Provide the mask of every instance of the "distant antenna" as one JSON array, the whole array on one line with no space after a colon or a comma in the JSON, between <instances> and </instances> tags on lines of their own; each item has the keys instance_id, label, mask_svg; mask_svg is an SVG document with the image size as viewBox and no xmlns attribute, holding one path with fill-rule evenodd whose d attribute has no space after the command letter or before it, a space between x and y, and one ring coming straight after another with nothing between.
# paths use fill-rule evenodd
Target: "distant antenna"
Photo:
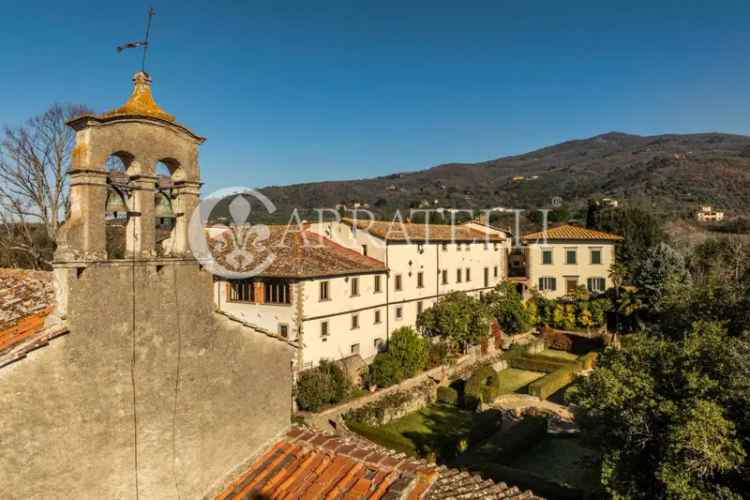
<instances>
[{"instance_id":1,"label":"distant antenna","mask_svg":"<svg viewBox=\"0 0 750 500\"><path fill-rule=\"evenodd\" d=\"M156 13L153 7L148 9L145 35L144 39L139 41L134 41L126 43L117 47L117 52L119 53L126 49L132 48L143 47L142 64L141 70L145 73L145 65L149 41L150 30L152 18Z\"/></svg>"}]
</instances>

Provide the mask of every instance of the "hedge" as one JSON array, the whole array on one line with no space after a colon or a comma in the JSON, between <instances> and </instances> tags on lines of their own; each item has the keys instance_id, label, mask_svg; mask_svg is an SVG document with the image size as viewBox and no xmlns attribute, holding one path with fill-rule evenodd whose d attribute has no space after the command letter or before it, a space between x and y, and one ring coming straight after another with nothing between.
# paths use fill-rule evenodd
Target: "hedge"
<instances>
[{"instance_id":1,"label":"hedge","mask_svg":"<svg viewBox=\"0 0 750 500\"><path fill-rule=\"evenodd\" d=\"M464 407L471 410L478 408L480 402L489 403L493 402L500 395L500 382L498 374L490 365L482 365L476 369L466 383L464 389Z\"/></svg>"},{"instance_id":2,"label":"hedge","mask_svg":"<svg viewBox=\"0 0 750 500\"><path fill-rule=\"evenodd\" d=\"M574 363L561 360L555 360L548 358L542 359L541 357L527 356L512 357L509 361L510 365L512 368L530 371L543 372L549 374L563 367L573 365Z\"/></svg>"},{"instance_id":3,"label":"hedge","mask_svg":"<svg viewBox=\"0 0 750 500\"><path fill-rule=\"evenodd\" d=\"M528 393L541 399L546 399L563 387L571 383L576 378L576 366L572 365L568 365L563 367L532 383L528 387Z\"/></svg>"},{"instance_id":4,"label":"hedge","mask_svg":"<svg viewBox=\"0 0 750 500\"><path fill-rule=\"evenodd\" d=\"M459 394L457 390L451 387L442 386L437 388L437 400L442 403L452 405L457 405L459 401Z\"/></svg>"},{"instance_id":5,"label":"hedge","mask_svg":"<svg viewBox=\"0 0 750 500\"><path fill-rule=\"evenodd\" d=\"M598 352L590 352L580 357L577 361L579 370L586 370L591 369L595 367L598 359Z\"/></svg>"},{"instance_id":6,"label":"hedge","mask_svg":"<svg viewBox=\"0 0 750 500\"><path fill-rule=\"evenodd\" d=\"M543 340L547 348L569 352L573 351L573 340L567 335L561 332L553 331L545 331L543 334Z\"/></svg>"}]
</instances>

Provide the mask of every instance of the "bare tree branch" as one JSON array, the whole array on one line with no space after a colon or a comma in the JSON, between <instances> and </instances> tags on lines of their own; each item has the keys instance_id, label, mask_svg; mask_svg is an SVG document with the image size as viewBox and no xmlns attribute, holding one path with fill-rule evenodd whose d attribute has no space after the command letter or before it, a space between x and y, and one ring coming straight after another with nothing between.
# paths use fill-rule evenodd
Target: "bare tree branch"
<instances>
[{"instance_id":1,"label":"bare tree branch","mask_svg":"<svg viewBox=\"0 0 750 500\"><path fill-rule=\"evenodd\" d=\"M73 130L66 125L66 121L74 116L92 111L83 106L54 104L45 112L28 120L24 125L15 128L5 127L0 138L0 230L0 263L17 265L22 261L27 261L31 267L48 267L51 260L51 251L64 215L67 199L67 184L66 173L70 165L70 159L75 137ZM19 259L11 254L25 253L26 259Z\"/></svg>"}]
</instances>

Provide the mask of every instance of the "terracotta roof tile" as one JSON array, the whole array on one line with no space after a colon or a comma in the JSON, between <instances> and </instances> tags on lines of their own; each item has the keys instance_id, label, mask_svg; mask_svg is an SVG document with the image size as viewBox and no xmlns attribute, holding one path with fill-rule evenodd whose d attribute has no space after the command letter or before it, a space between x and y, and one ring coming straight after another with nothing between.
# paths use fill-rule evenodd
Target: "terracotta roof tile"
<instances>
[{"instance_id":1,"label":"terracotta roof tile","mask_svg":"<svg viewBox=\"0 0 750 500\"><path fill-rule=\"evenodd\" d=\"M294 427L281 439L267 450L243 473L218 496L218 500L257 499L340 499L427 500L475 498L537 499L531 492L522 492L517 488L494 482L469 473L437 466L396 453L357 437L338 437Z\"/></svg>"},{"instance_id":2,"label":"terracotta roof tile","mask_svg":"<svg viewBox=\"0 0 750 500\"><path fill-rule=\"evenodd\" d=\"M541 240L545 239L550 240L601 240L618 241L623 239L621 236L570 224L565 224L554 228L550 228L546 231L536 232L528 234L523 237L523 241Z\"/></svg>"},{"instance_id":3,"label":"terracotta roof tile","mask_svg":"<svg viewBox=\"0 0 750 500\"><path fill-rule=\"evenodd\" d=\"M62 325L48 325L48 317L54 308L54 288L52 282L52 273L43 271L33 271L17 269L0 269L0 367L4 366L25 357L29 351L48 344L49 340L68 332Z\"/></svg>"},{"instance_id":4,"label":"terracotta roof tile","mask_svg":"<svg viewBox=\"0 0 750 500\"><path fill-rule=\"evenodd\" d=\"M268 227L267 239L254 227L239 228L234 234L228 228L209 238L209 244L212 256L223 266L233 271L239 272L248 271L265 262L270 262L257 276L287 278L325 276L376 272L383 272L387 269L383 262L342 246L318 234L305 230L300 231L296 226L277 225ZM241 251L236 251L236 246L241 246ZM211 232L217 233L214 227Z\"/></svg>"},{"instance_id":5,"label":"terracotta roof tile","mask_svg":"<svg viewBox=\"0 0 750 500\"><path fill-rule=\"evenodd\" d=\"M481 231L465 225L433 224L402 223L398 221L377 221L343 218L342 222L352 227L366 231L376 237L390 241L431 241L435 242L452 241L488 241L499 242L505 240L502 236L496 233Z\"/></svg>"}]
</instances>

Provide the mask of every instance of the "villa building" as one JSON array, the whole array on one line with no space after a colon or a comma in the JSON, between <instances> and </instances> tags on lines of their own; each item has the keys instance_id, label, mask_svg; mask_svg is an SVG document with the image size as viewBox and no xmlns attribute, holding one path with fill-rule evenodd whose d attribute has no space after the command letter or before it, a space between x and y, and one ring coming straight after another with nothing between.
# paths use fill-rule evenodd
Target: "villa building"
<instances>
[{"instance_id":1,"label":"villa building","mask_svg":"<svg viewBox=\"0 0 750 500\"><path fill-rule=\"evenodd\" d=\"M385 346L391 331L404 326L415 326L418 314L447 293L461 291L477 296L492 289L505 278L505 259L508 241L502 231L477 223L458 225L421 224L346 219L309 225L302 231L292 231L286 226L272 226L265 249L276 255L271 265L255 276L237 280L215 278L215 302L219 309L248 323L299 344L298 367L304 369L317 366L321 359L342 359L356 354L369 361ZM266 257L258 253L253 261L262 261Z\"/></svg>"},{"instance_id":2,"label":"villa building","mask_svg":"<svg viewBox=\"0 0 750 500\"><path fill-rule=\"evenodd\" d=\"M519 283L525 291L534 287L546 297L555 298L574 293L578 287L585 286L590 292L602 292L613 286L609 271L615 260L615 244L623 238L613 234L568 224L529 234L522 237L523 247L522 252L516 252L517 259L512 260L522 263L516 265L515 269L522 268L522 273L513 273L513 279Z\"/></svg>"},{"instance_id":3,"label":"villa building","mask_svg":"<svg viewBox=\"0 0 750 500\"><path fill-rule=\"evenodd\" d=\"M722 210L716 210L711 206L701 206L700 210L695 213L696 220L703 222L719 222L724 220L725 214Z\"/></svg>"}]
</instances>

